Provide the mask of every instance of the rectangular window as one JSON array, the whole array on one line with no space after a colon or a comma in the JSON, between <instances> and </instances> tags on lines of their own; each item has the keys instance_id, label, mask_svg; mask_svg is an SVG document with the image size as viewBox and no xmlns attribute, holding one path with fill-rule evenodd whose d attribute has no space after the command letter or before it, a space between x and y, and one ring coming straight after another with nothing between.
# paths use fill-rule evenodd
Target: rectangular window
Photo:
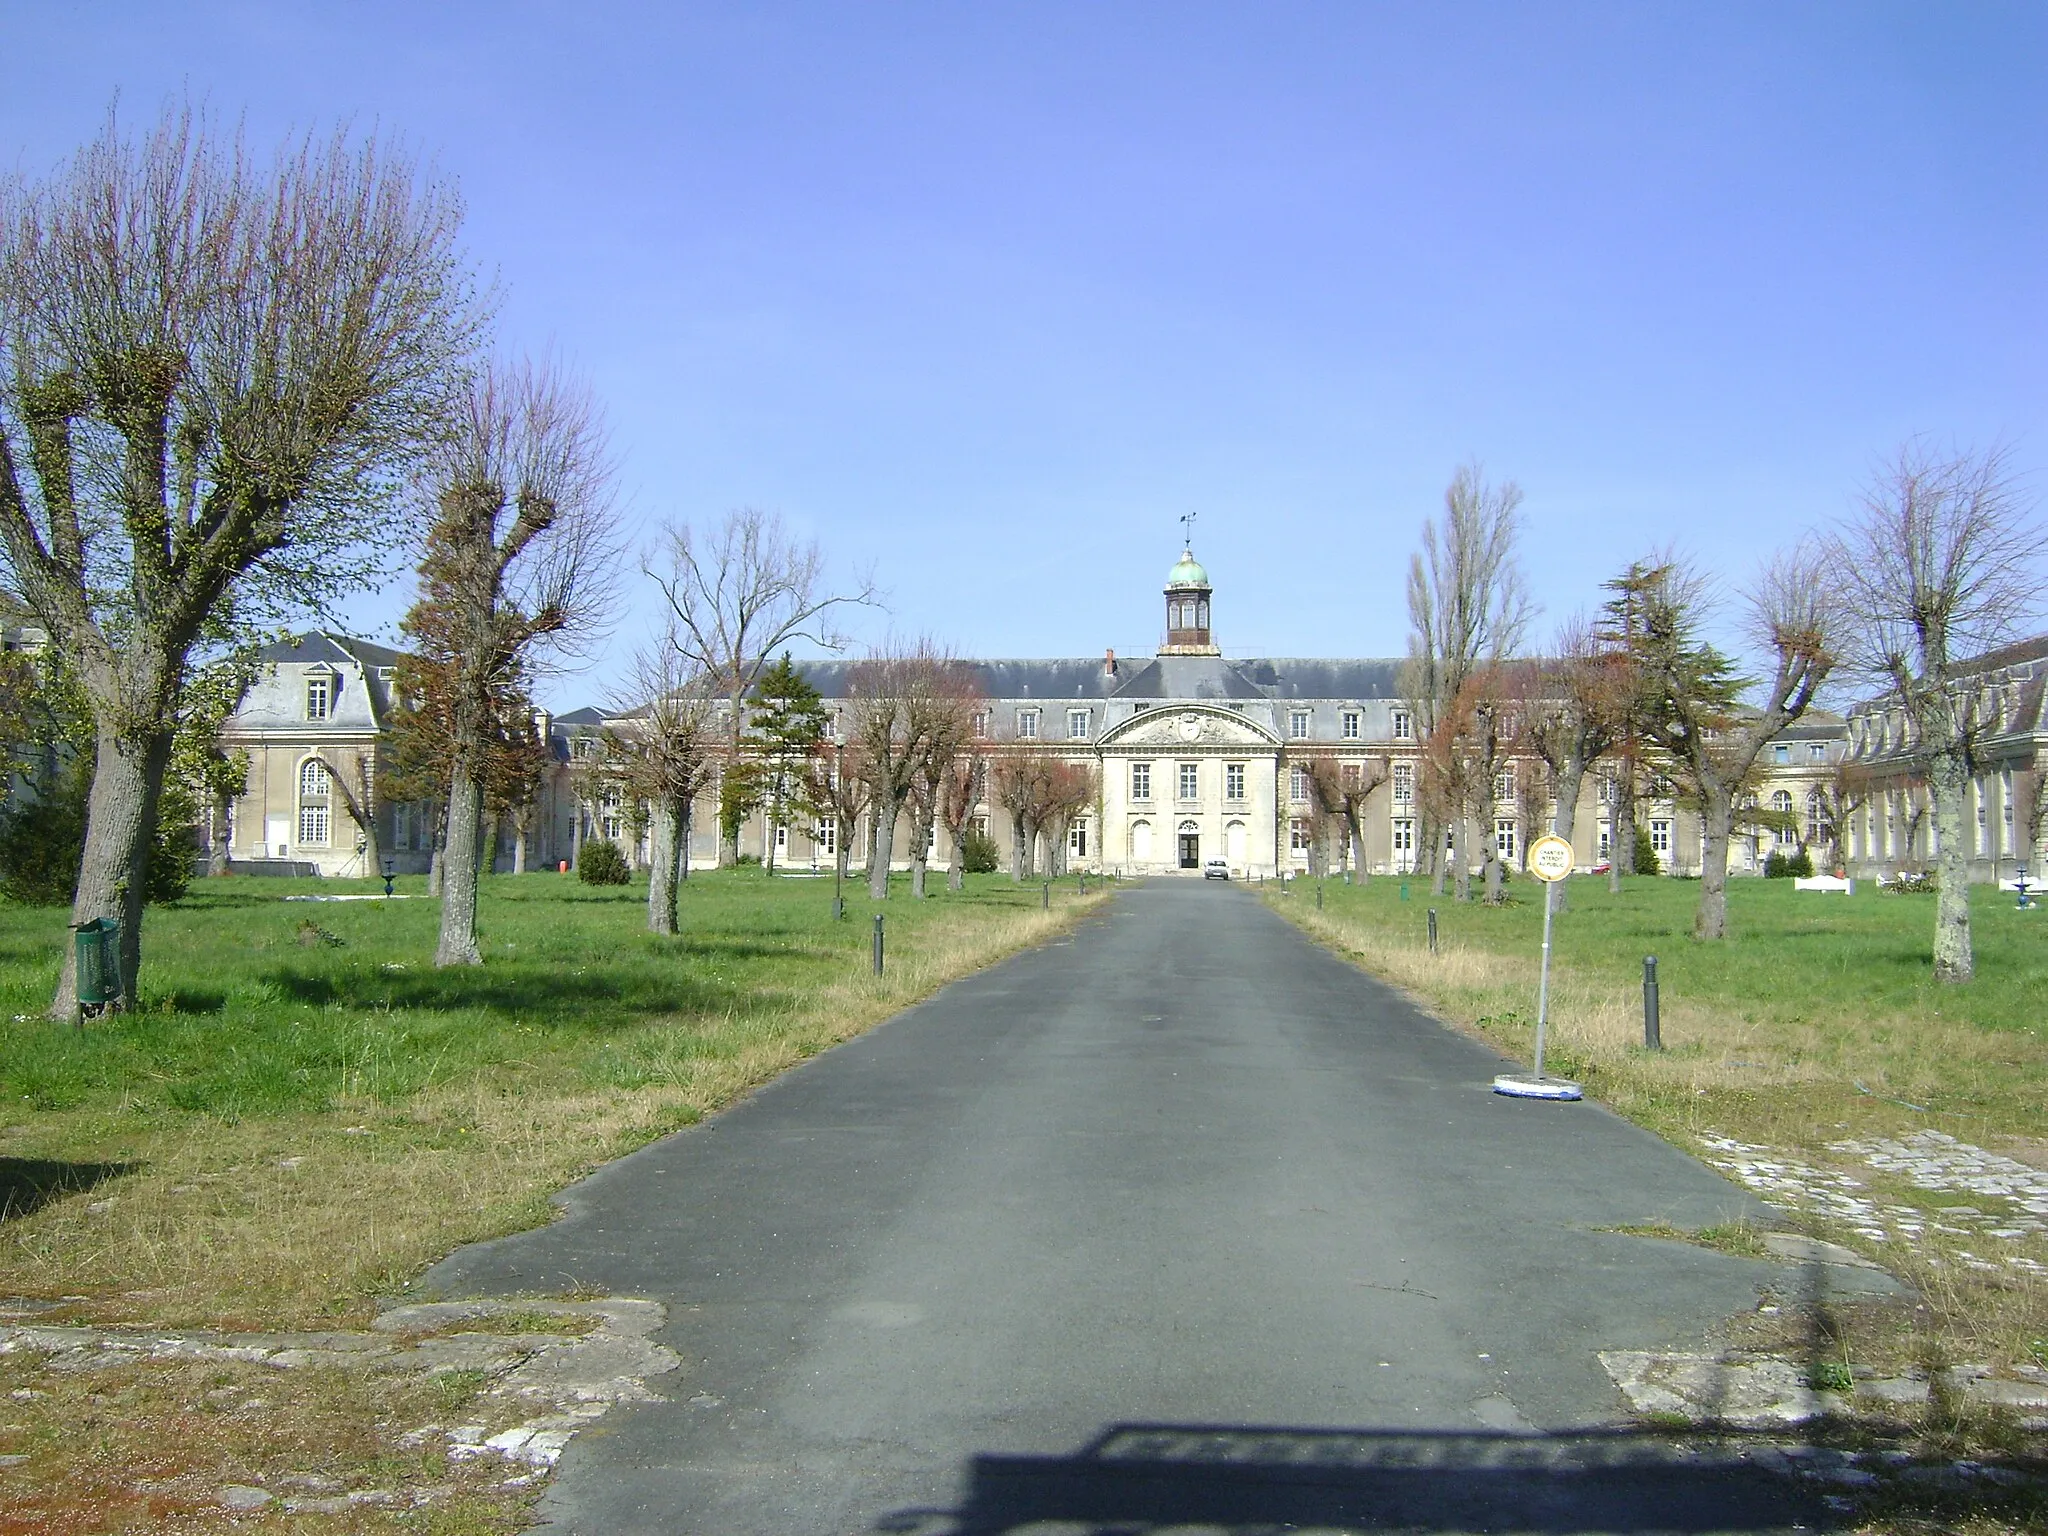
<instances>
[{"instance_id":1,"label":"rectangular window","mask_svg":"<svg viewBox=\"0 0 2048 1536\"><path fill-rule=\"evenodd\" d=\"M1789 764L1791 751L1789 744L1777 743L1773 745L1773 762L1777 764Z\"/></svg>"},{"instance_id":2,"label":"rectangular window","mask_svg":"<svg viewBox=\"0 0 2048 1536\"><path fill-rule=\"evenodd\" d=\"M1600 859L1604 861L1610 857L1612 844L1612 832L1609 826L1604 825L1599 828L1598 843L1598 852Z\"/></svg>"},{"instance_id":3,"label":"rectangular window","mask_svg":"<svg viewBox=\"0 0 2048 1536\"><path fill-rule=\"evenodd\" d=\"M1137 801L1149 801L1151 797L1151 763L1132 763L1131 768L1131 798Z\"/></svg>"},{"instance_id":4,"label":"rectangular window","mask_svg":"<svg viewBox=\"0 0 2048 1536\"><path fill-rule=\"evenodd\" d=\"M572 739L571 746L571 757L578 760L586 760L592 757L596 743L594 738L587 736L579 736Z\"/></svg>"},{"instance_id":5,"label":"rectangular window","mask_svg":"<svg viewBox=\"0 0 2048 1536\"><path fill-rule=\"evenodd\" d=\"M827 820L817 824L813 831L813 841L819 853L828 857L836 857L836 841L837 825L835 820Z\"/></svg>"},{"instance_id":6,"label":"rectangular window","mask_svg":"<svg viewBox=\"0 0 2048 1536\"><path fill-rule=\"evenodd\" d=\"M1289 717L1289 736L1293 739L1306 739L1310 732L1310 710L1291 710Z\"/></svg>"},{"instance_id":7,"label":"rectangular window","mask_svg":"<svg viewBox=\"0 0 2048 1536\"><path fill-rule=\"evenodd\" d=\"M329 840L329 811L325 805L305 805L300 808L298 834L299 845L311 847L326 847Z\"/></svg>"},{"instance_id":8,"label":"rectangular window","mask_svg":"<svg viewBox=\"0 0 2048 1536\"><path fill-rule=\"evenodd\" d=\"M1414 849L1415 825L1413 819L1400 819L1393 822L1392 831L1392 847L1398 861L1405 870L1411 862Z\"/></svg>"},{"instance_id":9,"label":"rectangular window","mask_svg":"<svg viewBox=\"0 0 2048 1536\"><path fill-rule=\"evenodd\" d=\"M329 718L331 702L331 679L325 676L315 676L307 679L306 688L306 718L311 721L320 721Z\"/></svg>"},{"instance_id":10,"label":"rectangular window","mask_svg":"<svg viewBox=\"0 0 2048 1536\"><path fill-rule=\"evenodd\" d=\"M1410 740L1413 736L1412 714L1408 711L1397 709L1392 714L1392 737L1397 740Z\"/></svg>"},{"instance_id":11,"label":"rectangular window","mask_svg":"<svg viewBox=\"0 0 2048 1536\"><path fill-rule=\"evenodd\" d=\"M1512 800L1516 792L1515 768L1511 765L1495 775L1494 782L1494 799L1499 800Z\"/></svg>"},{"instance_id":12,"label":"rectangular window","mask_svg":"<svg viewBox=\"0 0 2048 1536\"><path fill-rule=\"evenodd\" d=\"M1512 866L1517 862L1517 822L1503 819L1495 822L1495 833L1496 845L1500 859Z\"/></svg>"},{"instance_id":13,"label":"rectangular window","mask_svg":"<svg viewBox=\"0 0 2048 1536\"><path fill-rule=\"evenodd\" d=\"M1225 790L1225 799L1237 801L1246 799L1246 765L1241 763L1232 763L1225 766L1226 783Z\"/></svg>"},{"instance_id":14,"label":"rectangular window","mask_svg":"<svg viewBox=\"0 0 2048 1536\"><path fill-rule=\"evenodd\" d=\"M973 734L978 739L986 739L989 733L990 721L990 715L988 711L982 710L974 713L972 723Z\"/></svg>"},{"instance_id":15,"label":"rectangular window","mask_svg":"<svg viewBox=\"0 0 2048 1536\"><path fill-rule=\"evenodd\" d=\"M406 850L410 845L411 806L405 803L397 803L392 808L393 847Z\"/></svg>"},{"instance_id":16,"label":"rectangular window","mask_svg":"<svg viewBox=\"0 0 2048 1536\"><path fill-rule=\"evenodd\" d=\"M1309 778L1306 768L1300 765L1294 765L1290 771L1290 800L1297 803L1305 803L1309 798Z\"/></svg>"},{"instance_id":17,"label":"rectangular window","mask_svg":"<svg viewBox=\"0 0 2048 1536\"><path fill-rule=\"evenodd\" d=\"M1016 717L1016 735L1019 740L1037 740L1039 733L1039 712L1035 710L1019 710Z\"/></svg>"},{"instance_id":18,"label":"rectangular window","mask_svg":"<svg viewBox=\"0 0 2048 1536\"><path fill-rule=\"evenodd\" d=\"M1067 714L1067 730L1068 738L1074 740L1087 740L1089 733L1089 711L1085 709L1070 709Z\"/></svg>"},{"instance_id":19,"label":"rectangular window","mask_svg":"<svg viewBox=\"0 0 2048 1536\"><path fill-rule=\"evenodd\" d=\"M970 828L976 836L985 838L989 836L989 820L987 816L974 816L970 822Z\"/></svg>"},{"instance_id":20,"label":"rectangular window","mask_svg":"<svg viewBox=\"0 0 2048 1536\"><path fill-rule=\"evenodd\" d=\"M1660 856L1669 854L1671 847L1671 831L1672 823L1668 820L1651 820L1650 827L1651 846Z\"/></svg>"},{"instance_id":21,"label":"rectangular window","mask_svg":"<svg viewBox=\"0 0 2048 1536\"><path fill-rule=\"evenodd\" d=\"M1193 800L1199 797L1198 763L1183 762L1178 765L1178 798L1182 800Z\"/></svg>"},{"instance_id":22,"label":"rectangular window","mask_svg":"<svg viewBox=\"0 0 2048 1536\"><path fill-rule=\"evenodd\" d=\"M777 825L774 834L774 846L779 854L786 853L789 842L789 829L787 825Z\"/></svg>"},{"instance_id":23,"label":"rectangular window","mask_svg":"<svg viewBox=\"0 0 2048 1536\"><path fill-rule=\"evenodd\" d=\"M1088 824L1086 818L1078 818L1070 825L1068 839L1070 856L1080 858L1088 857Z\"/></svg>"},{"instance_id":24,"label":"rectangular window","mask_svg":"<svg viewBox=\"0 0 2048 1536\"><path fill-rule=\"evenodd\" d=\"M1402 804L1411 803L1414 798L1415 772L1413 763L1394 763L1392 771L1392 797L1395 802Z\"/></svg>"},{"instance_id":25,"label":"rectangular window","mask_svg":"<svg viewBox=\"0 0 2048 1536\"><path fill-rule=\"evenodd\" d=\"M1809 760L1814 761L1825 761L1828 754L1827 744L1823 742L1814 742L1809 744Z\"/></svg>"},{"instance_id":26,"label":"rectangular window","mask_svg":"<svg viewBox=\"0 0 2048 1536\"><path fill-rule=\"evenodd\" d=\"M1296 853L1306 853L1311 845L1311 823L1305 818L1295 818L1290 823L1290 850Z\"/></svg>"},{"instance_id":27,"label":"rectangular window","mask_svg":"<svg viewBox=\"0 0 2048 1536\"><path fill-rule=\"evenodd\" d=\"M1341 735L1344 740L1359 740L1361 719L1359 711L1344 711L1341 716Z\"/></svg>"}]
</instances>

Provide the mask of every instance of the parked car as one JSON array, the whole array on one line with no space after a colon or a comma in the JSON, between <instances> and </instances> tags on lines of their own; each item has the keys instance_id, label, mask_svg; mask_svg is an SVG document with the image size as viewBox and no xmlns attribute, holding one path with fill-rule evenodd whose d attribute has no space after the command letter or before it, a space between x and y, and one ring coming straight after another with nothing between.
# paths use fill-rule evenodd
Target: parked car
<instances>
[{"instance_id":1,"label":"parked car","mask_svg":"<svg viewBox=\"0 0 2048 1536\"><path fill-rule=\"evenodd\" d=\"M1203 874L1205 879L1219 879L1227 881L1230 879L1230 870L1227 861L1221 858L1211 858L1204 863Z\"/></svg>"}]
</instances>

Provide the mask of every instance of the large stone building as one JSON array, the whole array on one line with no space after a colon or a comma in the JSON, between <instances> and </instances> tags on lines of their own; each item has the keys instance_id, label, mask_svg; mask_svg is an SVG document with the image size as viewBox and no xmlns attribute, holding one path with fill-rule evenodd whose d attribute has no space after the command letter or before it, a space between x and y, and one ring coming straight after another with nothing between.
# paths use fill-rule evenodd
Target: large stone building
<instances>
[{"instance_id":1,"label":"large stone building","mask_svg":"<svg viewBox=\"0 0 2048 1536\"><path fill-rule=\"evenodd\" d=\"M1352 861L1372 873L1405 873L1422 863L1417 793L1419 742L1395 659L1229 658L1216 643L1214 589L1204 568L1186 551L1165 583L1163 640L1153 657L970 661L984 699L976 724L991 754L1048 750L1089 767L1098 785L1095 800L1066 827L1064 866L1132 875L1193 871L1219 857L1238 875L1269 877L1310 868L1317 855L1309 764L1318 760L1380 782L1368 799ZM422 807L388 804L375 790L397 654L368 643L317 633L265 653L265 674L229 727L230 742L251 752L250 790L234 808L232 857L335 874L370 873L373 850L414 871L431 857ZM1730 855L1734 872L1759 870L1770 851L1806 846L1828 859L1846 748L1872 728L1816 712L1775 739L1766 750L1755 804L1775 813L1773 830L1744 829ZM601 735L610 717L596 708L545 720L556 763L523 830L500 829L498 869L559 867L591 836L635 844L635 817L616 798L579 799L573 767ZM1655 776L1636 813L1667 873L1698 872L1698 821ZM758 815L741 830L741 850L795 871L831 869L833 828L804 824L771 827ZM1551 814L1516 789L1533 764L1513 761L1495 785L1494 832L1511 862ZM1575 824L1580 865L1592 865L1609 854L1608 780L1589 773ZM825 698L835 729L849 717L852 662L820 659L799 664ZM689 857L700 868L717 860L715 792L707 792L695 810ZM1008 856L1009 821L998 806L984 805L975 821ZM2038 721L2040 684L2029 670L2030 695L2013 673L2015 730L2026 698ZM940 829L931 856L943 864L953 853ZM867 856L866 828L848 850L855 863ZM908 828L897 834L898 863L907 858Z\"/></svg>"}]
</instances>

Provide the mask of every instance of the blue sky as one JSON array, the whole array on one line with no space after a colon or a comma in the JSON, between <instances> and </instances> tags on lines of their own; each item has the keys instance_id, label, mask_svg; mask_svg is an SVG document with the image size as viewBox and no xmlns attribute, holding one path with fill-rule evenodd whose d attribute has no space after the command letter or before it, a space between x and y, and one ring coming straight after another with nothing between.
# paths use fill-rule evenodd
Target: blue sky
<instances>
[{"instance_id":1,"label":"blue sky","mask_svg":"<svg viewBox=\"0 0 2048 1536\"><path fill-rule=\"evenodd\" d=\"M245 119L255 140L345 117L401 134L462 183L472 251L504 284L507 338L574 358L608 406L635 526L768 506L817 537L842 567L871 563L892 601L887 624L987 656L1150 652L1182 512L1195 512L1226 653L1389 655L1403 649L1402 569L1455 464L1470 456L1527 491L1526 565L1549 620L1596 601L1598 581L1650 546L1674 540L1735 578L1772 547L1843 513L1875 457L1915 432L1974 444L2007 438L2030 475L2047 460L2048 8L2011 5L1047 5L23 4L0 14L0 162L40 174L96 129L115 91L138 119L182 91ZM401 611L389 593L356 605L365 632ZM629 646L649 619L642 599L612 643ZM560 703L599 691L574 677L548 688Z\"/></svg>"}]
</instances>

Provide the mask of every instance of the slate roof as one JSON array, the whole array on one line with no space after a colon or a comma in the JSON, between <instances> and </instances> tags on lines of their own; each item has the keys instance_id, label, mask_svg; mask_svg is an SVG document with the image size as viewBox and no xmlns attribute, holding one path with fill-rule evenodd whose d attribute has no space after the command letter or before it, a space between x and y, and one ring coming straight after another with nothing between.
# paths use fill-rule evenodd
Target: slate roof
<instances>
[{"instance_id":1,"label":"slate roof","mask_svg":"<svg viewBox=\"0 0 2048 1536\"><path fill-rule=\"evenodd\" d=\"M335 665L353 663L369 668L394 667L403 659L403 653L387 646L346 636L336 636L324 631L309 631L265 646L258 653L259 659L266 662L308 664L323 662Z\"/></svg>"},{"instance_id":2,"label":"slate roof","mask_svg":"<svg viewBox=\"0 0 2048 1536\"><path fill-rule=\"evenodd\" d=\"M999 700L1138 699L1398 699L1399 659L1323 659L1163 656L1120 659L1116 674L1107 672L1102 658L1007 659L965 660L987 698ZM858 662L835 658L797 661L798 670L827 698L847 697L847 676Z\"/></svg>"}]
</instances>

